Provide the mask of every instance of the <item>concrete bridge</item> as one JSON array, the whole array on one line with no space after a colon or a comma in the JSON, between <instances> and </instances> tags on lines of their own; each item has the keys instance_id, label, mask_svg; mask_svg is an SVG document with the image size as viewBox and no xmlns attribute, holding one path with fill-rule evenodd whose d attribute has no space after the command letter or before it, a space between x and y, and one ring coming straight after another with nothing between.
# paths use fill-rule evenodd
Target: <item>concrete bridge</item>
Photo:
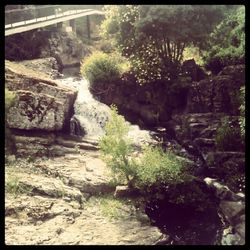
<instances>
[{"instance_id":1,"label":"concrete bridge","mask_svg":"<svg viewBox=\"0 0 250 250\"><path fill-rule=\"evenodd\" d=\"M44 7L40 7L34 8L33 14L33 18L29 19L19 20L14 18L14 22L7 17L18 16L22 16L22 13L32 10L24 10L16 9L18 10L5 11L5 36L9 36L15 34L25 32L31 30L40 28L56 24L58 28L62 28L64 23L66 23L65 27L66 31L71 32L71 31L76 32L75 19L85 16L87 17L87 22L89 22L88 16L93 15L104 15L103 11L96 9L75 9L71 10L63 11L56 5L46 6L52 13L52 15L43 16L37 12L37 11L46 8ZM90 30L88 30L88 35L90 38ZM67 24L68 21L68 26Z\"/></svg>"}]
</instances>

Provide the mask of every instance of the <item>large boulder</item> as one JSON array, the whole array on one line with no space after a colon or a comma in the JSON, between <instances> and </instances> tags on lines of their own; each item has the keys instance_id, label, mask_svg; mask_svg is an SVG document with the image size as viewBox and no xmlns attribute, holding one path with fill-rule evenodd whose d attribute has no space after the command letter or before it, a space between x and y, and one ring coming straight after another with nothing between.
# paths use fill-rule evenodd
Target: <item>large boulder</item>
<instances>
[{"instance_id":1,"label":"large boulder","mask_svg":"<svg viewBox=\"0 0 250 250\"><path fill-rule=\"evenodd\" d=\"M18 63L21 65L23 65L36 71L47 72L45 73L49 75L49 77L54 78L60 77L61 75L58 70L59 70L59 66L56 59L53 57L48 57L46 58L42 58L31 60L25 60Z\"/></svg>"},{"instance_id":2,"label":"large boulder","mask_svg":"<svg viewBox=\"0 0 250 250\"><path fill-rule=\"evenodd\" d=\"M220 125L220 120L224 115L224 113L214 113L208 112L210 113L193 113L174 115L172 117L176 125L174 127L175 133L177 140L181 141L186 140L194 140L197 138L205 138L214 139L216 132L216 131ZM199 139L198 142L199 144Z\"/></svg>"},{"instance_id":3,"label":"large boulder","mask_svg":"<svg viewBox=\"0 0 250 250\"><path fill-rule=\"evenodd\" d=\"M76 98L77 91L68 88L51 79L44 74L33 71L21 65L12 62L6 61L5 66L5 86L10 90L16 92L17 100L14 106L9 111L7 115L8 125L10 128L30 130L58 131L63 129L65 125L68 121L72 111L71 109Z\"/></svg>"},{"instance_id":4,"label":"large boulder","mask_svg":"<svg viewBox=\"0 0 250 250\"><path fill-rule=\"evenodd\" d=\"M52 56L56 58L58 63L59 63L60 68L71 66L79 64L82 59L83 58L90 53L89 49L86 48L81 41L82 40L79 40L74 32L69 32L61 31L57 30L56 32L51 32L48 37L47 43L41 50L41 57L45 57Z\"/></svg>"},{"instance_id":5,"label":"large boulder","mask_svg":"<svg viewBox=\"0 0 250 250\"><path fill-rule=\"evenodd\" d=\"M245 65L237 65L234 67L232 66L224 68L217 76L211 76L198 82L193 82L189 91L188 97L187 108L187 112L193 113L202 112L223 112L231 114L238 115L239 113L239 100L238 96L240 87L245 84Z\"/></svg>"},{"instance_id":6,"label":"large boulder","mask_svg":"<svg viewBox=\"0 0 250 250\"><path fill-rule=\"evenodd\" d=\"M221 241L221 245L245 245L245 195L242 193L238 193L236 194L230 190L227 186L223 185L214 179L209 178L205 178L204 181L214 192L216 197L219 199L219 211L223 218L229 223L229 227L223 230Z\"/></svg>"}]
</instances>

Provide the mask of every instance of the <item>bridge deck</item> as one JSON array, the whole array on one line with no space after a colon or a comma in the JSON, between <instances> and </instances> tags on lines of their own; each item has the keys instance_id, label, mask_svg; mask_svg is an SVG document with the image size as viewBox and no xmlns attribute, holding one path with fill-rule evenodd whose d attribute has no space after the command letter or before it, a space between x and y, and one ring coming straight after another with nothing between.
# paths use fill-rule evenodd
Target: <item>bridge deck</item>
<instances>
[{"instance_id":1,"label":"bridge deck","mask_svg":"<svg viewBox=\"0 0 250 250\"><path fill-rule=\"evenodd\" d=\"M44 27L58 23L78 18L85 16L97 14L100 15L104 15L104 12L97 10L87 9L83 9L85 10L72 10L53 15L38 18L10 24L6 25L5 26L5 36L13 35L14 34L23 32L39 28Z\"/></svg>"}]
</instances>

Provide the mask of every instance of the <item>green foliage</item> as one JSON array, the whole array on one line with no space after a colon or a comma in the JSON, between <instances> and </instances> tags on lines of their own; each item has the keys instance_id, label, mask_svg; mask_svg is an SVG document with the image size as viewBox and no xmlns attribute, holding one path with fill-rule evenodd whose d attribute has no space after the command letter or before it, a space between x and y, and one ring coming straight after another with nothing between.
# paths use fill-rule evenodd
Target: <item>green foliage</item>
<instances>
[{"instance_id":1,"label":"green foliage","mask_svg":"<svg viewBox=\"0 0 250 250\"><path fill-rule=\"evenodd\" d=\"M171 152L165 153L162 149L157 147L155 148L148 146L143 149L143 153L139 164L137 164L137 182L138 186L142 187L146 187L151 186L157 183L165 184L166 183L171 184L175 184L183 181L184 178L183 173L183 162L178 158Z\"/></svg>"},{"instance_id":2,"label":"green foliage","mask_svg":"<svg viewBox=\"0 0 250 250\"><path fill-rule=\"evenodd\" d=\"M14 92L13 91L9 91L6 87L5 89L5 114L7 113L9 109L13 106L15 102L15 98L16 96Z\"/></svg>"},{"instance_id":3,"label":"green foliage","mask_svg":"<svg viewBox=\"0 0 250 250\"><path fill-rule=\"evenodd\" d=\"M20 179L18 177L13 175L9 175L6 180L5 183L5 192L9 193L14 194L15 198L16 197L21 194L25 193L29 193L31 192L31 188L29 188L21 183L20 184Z\"/></svg>"},{"instance_id":4,"label":"green foliage","mask_svg":"<svg viewBox=\"0 0 250 250\"><path fill-rule=\"evenodd\" d=\"M139 159L134 157L133 154L134 150L131 142L128 137L129 127L122 116L118 115L117 109L113 106L111 110L111 117L109 121L106 125L105 131L106 133L101 139L99 144L102 154L104 160L111 169L115 177L116 178L121 181L126 180L128 184L134 187L137 186L142 188L146 188L157 183L177 183L182 181L185 179L183 162L172 153L170 152L164 153L162 149L149 146L145 146L142 151L142 155Z\"/></svg>"},{"instance_id":5,"label":"green foliage","mask_svg":"<svg viewBox=\"0 0 250 250\"><path fill-rule=\"evenodd\" d=\"M110 40L107 40L103 39L99 41L99 45L98 45L100 50L105 53L112 53L114 50L115 52L115 50L114 46Z\"/></svg>"},{"instance_id":6,"label":"green foliage","mask_svg":"<svg viewBox=\"0 0 250 250\"><path fill-rule=\"evenodd\" d=\"M179 65L183 57L183 52L186 46L192 44L199 45L212 30L213 25L217 22L222 15L222 11L223 7L219 6L195 5L184 5L180 6L172 5L123 5L119 6L106 6L106 18L101 26L102 34L107 38L113 38L122 54L128 58L132 66L135 75L138 83L144 83L161 79L169 80L177 76Z\"/></svg>"},{"instance_id":7,"label":"green foliage","mask_svg":"<svg viewBox=\"0 0 250 250\"><path fill-rule=\"evenodd\" d=\"M117 108L113 105L111 108L111 116L105 127L105 135L101 139L99 143L102 154L104 160L111 169L114 174L114 177L121 181L125 178L129 183L135 175L134 160L128 157L133 151L131 142L128 138L129 125L125 121L124 117L118 114Z\"/></svg>"},{"instance_id":8,"label":"green foliage","mask_svg":"<svg viewBox=\"0 0 250 250\"><path fill-rule=\"evenodd\" d=\"M120 199L115 199L114 197L110 196L103 196L105 197L100 197L99 201L100 207L100 209L103 215L111 219L117 219L125 217L125 214L122 213L122 208L125 204L125 201L124 201Z\"/></svg>"},{"instance_id":9,"label":"green foliage","mask_svg":"<svg viewBox=\"0 0 250 250\"><path fill-rule=\"evenodd\" d=\"M10 130L8 127L7 116L7 114L10 108L14 105L16 100L16 96L14 92L13 91L9 91L6 87L5 90L5 145L6 153L15 153L16 148L15 143L15 139Z\"/></svg>"},{"instance_id":10,"label":"green foliage","mask_svg":"<svg viewBox=\"0 0 250 250\"><path fill-rule=\"evenodd\" d=\"M208 69L212 70L213 73L217 73L225 66L234 64L240 62L244 59L245 55L245 6L241 6L235 11L228 15L214 30L211 34L206 50L208 52L204 53L204 60Z\"/></svg>"},{"instance_id":11,"label":"green foliage","mask_svg":"<svg viewBox=\"0 0 250 250\"><path fill-rule=\"evenodd\" d=\"M98 206L98 209L104 217L105 216L107 219L112 220L127 219L131 217L131 214L135 212L133 208L133 202L134 201L121 198L114 198L114 196L110 194L104 194L106 195L93 196L87 201L86 206L90 208L91 209L92 207L96 209Z\"/></svg>"},{"instance_id":12,"label":"green foliage","mask_svg":"<svg viewBox=\"0 0 250 250\"><path fill-rule=\"evenodd\" d=\"M186 47L183 52L183 61L187 60L194 59L197 64L199 65L203 65L204 63L201 53L200 49L199 48L192 45L191 45L187 47Z\"/></svg>"},{"instance_id":13,"label":"green foliage","mask_svg":"<svg viewBox=\"0 0 250 250\"><path fill-rule=\"evenodd\" d=\"M245 136L245 86L242 86L240 90L240 99L241 103L240 108L240 115L239 122L241 131L241 135L243 138L244 140Z\"/></svg>"},{"instance_id":14,"label":"green foliage","mask_svg":"<svg viewBox=\"0 0 250 250\"><path fill-rule=\"evenodd\" d=\"M239 150L239 148L243 146L242 144L242 140L241 138L239 129L232 124L229 120L227 116L221 119L221 125L217 130L216 136L215 139L217 149L225 151L238 150Z\"/></svg>"},{"instance_id":15,"label":"green foliage","mask_svg":"<svg viewBox=\"0 0 250 250\"><path fill-rule=\"evenodd\" d=\"M97 85L101 83L114 83L119 80L123 72L126 71L128 66L121 56L117 54L108 54L101 52L94 52L93 54L83 60L81 64L81 71L82 75L87 78L89 82L91 86L91 87L95 87Z\"/></svg>"}]
</instances>

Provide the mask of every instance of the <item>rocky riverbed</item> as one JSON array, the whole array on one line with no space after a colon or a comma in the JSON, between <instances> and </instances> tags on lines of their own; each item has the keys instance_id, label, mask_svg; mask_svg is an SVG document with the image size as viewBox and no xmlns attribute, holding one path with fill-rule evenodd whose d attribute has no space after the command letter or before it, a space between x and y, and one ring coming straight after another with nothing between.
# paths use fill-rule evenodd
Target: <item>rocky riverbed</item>
<instances>
[{"instance_id":1,"label":"rocky riverbed","mask_svg":"<svg viewBox=\"0 0 250 250\"><path fill-rule=\"evenodd\" d=\"M19 159L14 160L14 156L7 159L5 175L6 180L5 187L5 241L7 245L150 245L155 244L163 237L161 231L156 227L151 225L150 220L144 212L140 201L140 197L128 199L114 198L113 196L116 186L112 185L110 172L103 161L99 157L98 151L94 151L80 150L79 154L69 154L65 156L53 158L42 158L29 160Z\"/></svg>"},{"instance_id":2,"label":"rocky riverbed","mask_svg":"<svg viewBox=\"0 0 250 250\"><path fill-rule=\"evenodd\" d=\"M186 217L180 221L186 223L187 232L175 234L175 225L179 232L179 222L184 210L177 211L174 207L172 216L170 204L161 201L153 202L149 207L153 212L144 213L147 209L144 198L137 195L132 198L124 187L117 188L109 170L101 159L97 140L103 133L103 128L109 114L108 106L99 102L90 95L85 81L77 76L71 77L71 70L65 79L51 79L56 77L56 69L47 74L34 70L39 64L43 72L55 62L50 58L43 68L40 60L25 63L24 65L6 61L5 75L7 88L16 92L18 98L16 105L9 110L7 120L16 142L16 156L6 156L5 173L5 237L7 245L27 244L32 245L46 244L51 245L102 245L135 245L206 244L242 245L245 241L245 211L244 194L234 194L228 189L236 186L234 192L242 192L245 184L230 186L231 182L235 185L235 178L244 181L244 152L221 152L215 149L215 133L220 124L219 119L221 114L203 113L178 114L170 123L154 132L139 129L136 125L130 126L129 136L133 141L135 148L139 150L144 143L158 144L160 139L164 138L162 145L167 149L172 148L177 155L185 158L191 164L197 167L196 173L204 185L202 178L208 177L220 179L221 175L233 181L225 183L229 188L213 180L205 184L215 186L215 191L208 191L217 202L213 208L215 216L218 220L218 234L217 240L207 240L207 232L204 232L205 240L201 241L200 228L207 228L213 233L217 227L210 220L202 225L199 215L194 223L193 217L188 221ZM237 176L226 169L229 164L235 166ZM172 130L175 140L170 140L169 134ZM77 134L79 126L84 133ZM159 138L153 141L152 134ZM222 219L218 218L218 214L222 214ZM149 223L151 218L154 224Z\"/></svg>"}]
</instances>

